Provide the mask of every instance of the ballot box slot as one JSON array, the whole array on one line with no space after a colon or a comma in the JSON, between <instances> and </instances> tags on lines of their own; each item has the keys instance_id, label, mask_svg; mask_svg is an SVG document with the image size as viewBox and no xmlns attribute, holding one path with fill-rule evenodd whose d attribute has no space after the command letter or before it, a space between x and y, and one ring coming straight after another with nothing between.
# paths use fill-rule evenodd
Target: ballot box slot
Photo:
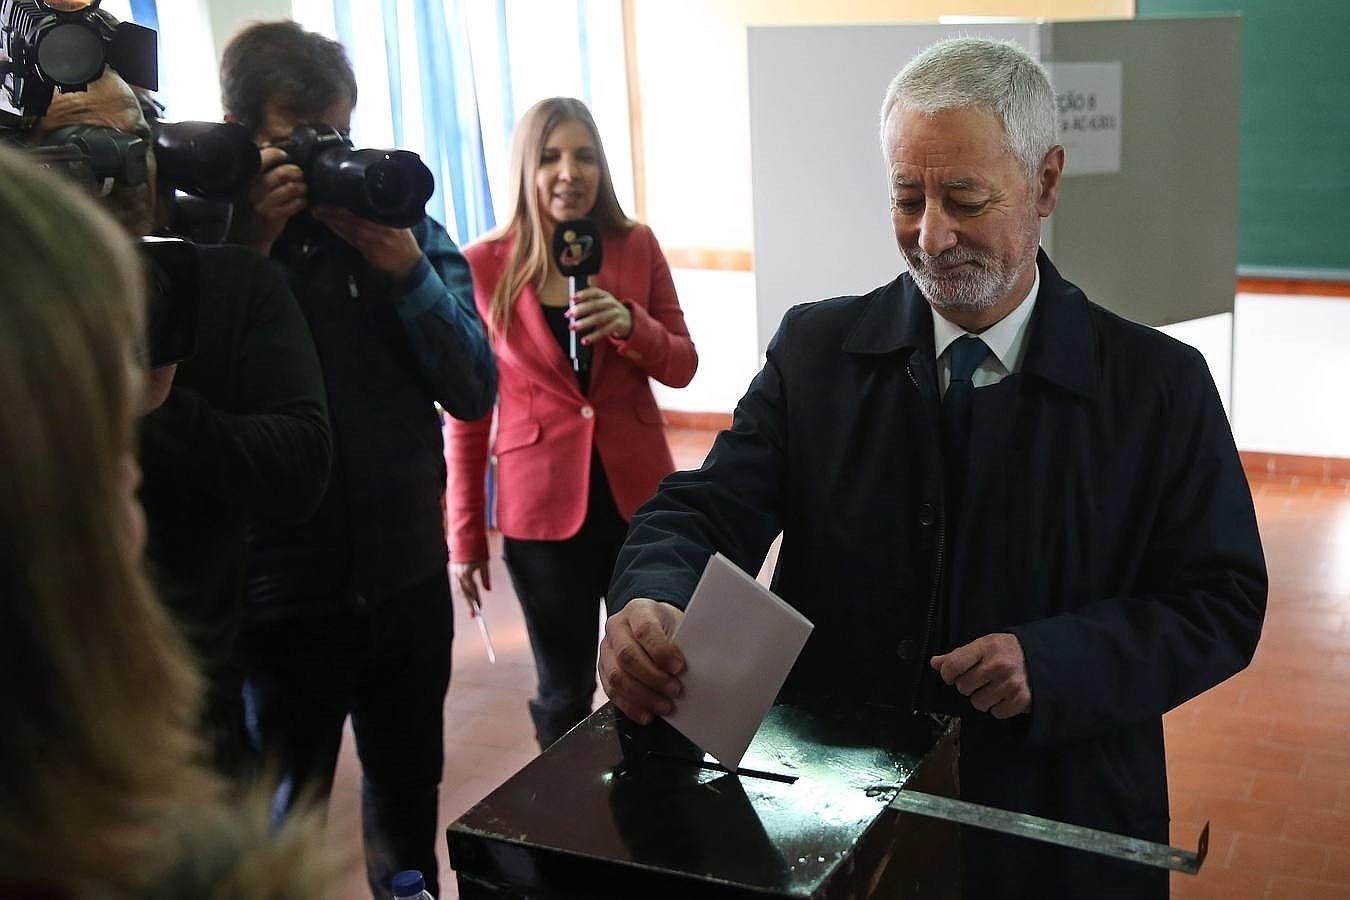
<instances>
[{"instance_id":1,"label":"ballot box slot","mask_svg":"<svg viewBox=\"0 0 1350 900\"><path fill-rule=\"evenodd\" d=\"M659 763L668 763L687 768L691 768L737 775L743 778L750 778L770 781L785 784L793 784L798 780L798 776L771 772L743 767L739 768L734 772L710 759L699 760L677 755L663 753L659 751L648 751L645 759Z\"/></svg>"}]
</instances>

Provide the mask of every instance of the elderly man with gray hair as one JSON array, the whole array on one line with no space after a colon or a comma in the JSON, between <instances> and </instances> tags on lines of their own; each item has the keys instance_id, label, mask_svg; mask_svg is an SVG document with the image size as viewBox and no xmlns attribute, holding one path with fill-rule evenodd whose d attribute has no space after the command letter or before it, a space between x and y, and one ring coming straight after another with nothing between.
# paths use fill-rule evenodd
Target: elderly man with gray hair
<instances>
[{"instance_id":1,"label":"elderly man with gray hair","mask_svg":"<svg viewBox=\"0 0 1350 900\"><path fill-rule=\"evenodd\" d=\"M720 552L748 571L757 571L777 533L783 536L772 588L816 625L781 695L790 700L879 704L961 718L959 779L964 799L1163 842L1169 838L1162 714L1243 669L1255 651L1266 604L1267 576L1250 493L1208 365L1195 349L1095 306L1039 250L1040 222L1057 206L1066 151L1056 142L1054 94L1040 65L1014 45L971 38L937 43L910 62L891 83L882 108L881 134L896 241L910 271L870 293L799 305L786 314L760 371L700 470L673 474L635 517L610 590L611 613L598 664L603 685L622 712L643 723L679 704L684 658L670 638L710 554ZM961 837L965 897L1166 897L1165 871L967 828Z\"/></svg>"}]
</instances>

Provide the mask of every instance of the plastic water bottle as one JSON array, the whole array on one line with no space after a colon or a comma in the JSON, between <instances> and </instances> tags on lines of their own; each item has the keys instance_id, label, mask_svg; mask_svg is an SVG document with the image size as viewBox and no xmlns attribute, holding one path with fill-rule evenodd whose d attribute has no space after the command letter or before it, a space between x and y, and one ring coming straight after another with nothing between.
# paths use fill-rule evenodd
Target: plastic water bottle
<instances>
[{"instance_id":1,"label":"plastic water bottle","mask_svg":"<svg viewBox=\"0 0 1350 900\"><path fill-rule=\"evenodd\" d=\"M424 877L419 870L404 870L395 875L392 881L393 900L436 900L426 889Z\"/></svg>"}]
</instances>

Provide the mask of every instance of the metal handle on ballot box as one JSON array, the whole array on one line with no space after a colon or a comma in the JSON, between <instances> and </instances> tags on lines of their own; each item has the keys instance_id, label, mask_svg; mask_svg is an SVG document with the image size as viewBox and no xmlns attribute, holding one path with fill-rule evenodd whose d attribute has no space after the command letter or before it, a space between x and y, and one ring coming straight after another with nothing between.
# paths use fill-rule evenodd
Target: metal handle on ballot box
<instances>
[{"instance_id":1,"label":"metal handle on ballot box","mask_svg":"<svg viewBox=\"0 0 1350 900\"><path fill-rule=\"evenodd\" d=\"M1209 822L1202 829L1196 851L1190 851L1096 829L1060 822L1023 813L1018 813L901 788L889 805L893 809L986 829L1193 875L1198 872L1207 854L1209 831ZM886 785L894 789L900 785Z\"/></svg>"}]
</instances>

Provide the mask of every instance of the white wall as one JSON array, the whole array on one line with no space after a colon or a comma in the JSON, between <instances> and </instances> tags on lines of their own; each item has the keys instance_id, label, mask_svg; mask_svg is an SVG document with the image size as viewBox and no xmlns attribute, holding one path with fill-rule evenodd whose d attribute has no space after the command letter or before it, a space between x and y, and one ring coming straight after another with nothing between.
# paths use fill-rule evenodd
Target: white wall
<instances>
[{"instance_id":1,"label":"white wall","mask_svg":"<svg viewBox=\"0 0 1350 900\"><path fill-rule=\"evenodd\" d=\"M1350 298L1239 294L1237 299L1234 386L1234 428L1240 449L1303 455L1350 458L1350 416L1344 394L1350 382Z\"/></svg>"},{"instance_id":2,"label":"white wall","mask_svg":"<svg viewBox=\"0 0 1350 900\"><path fill-rule=\"evenodd\" d=\"M285 19L292 16L292 0L187 0L187 5L198 2L205 7L208 13L214 41L215 59L219 58L220 50L239 27L248 21ZM163 7L184 3L184 0L172 0L158 4Z\"/></svg>"},{"instance_id":3,"label":"white wall","mask_svg":"<svg viewBox=\"0 0 1350 900\"><path fill-rule=\"evenodd\" d=\"M755 345L756 321L754 273L675 269L672 273L686 322L699 354L699 368L690 386L677 390L652 382L658 403L664 409L697 412L724 412L732 410L763 362Z\"/></svg>"}]
</instances>

